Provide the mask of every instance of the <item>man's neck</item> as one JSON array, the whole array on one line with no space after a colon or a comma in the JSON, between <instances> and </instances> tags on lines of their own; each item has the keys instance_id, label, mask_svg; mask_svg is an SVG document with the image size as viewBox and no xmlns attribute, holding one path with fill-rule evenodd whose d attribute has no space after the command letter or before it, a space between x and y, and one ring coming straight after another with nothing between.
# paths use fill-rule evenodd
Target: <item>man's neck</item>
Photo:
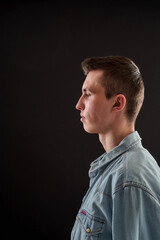
<instances>
[{"instance_id":1,"label":"man's neck","mask_svg":"<svg viewBox=\"0 0 160 240\"><path fill-rule=\"evenodd\" d=\"M107 153L111 151L114 148L119 145L122 140L127 136L133 132L135 131L133 124L132 126L128 127L124 128L126 129L121 129L119 128L115 130L117 131L111 131L105 134L99 134L99 139L101 143L103 146L103 147Z\"/></svg>"}]
</instances>

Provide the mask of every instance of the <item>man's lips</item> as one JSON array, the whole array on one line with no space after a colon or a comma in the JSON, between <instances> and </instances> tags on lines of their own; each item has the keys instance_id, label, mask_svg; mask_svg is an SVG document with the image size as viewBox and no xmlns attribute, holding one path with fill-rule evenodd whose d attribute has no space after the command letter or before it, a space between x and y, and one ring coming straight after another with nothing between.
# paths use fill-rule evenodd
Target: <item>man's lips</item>
<instances>
[{"instance_id":1,"label":"man's lips","mask_svg":"<svg viewBox=\"0 0 160 240\"><path fill-rule=\"evenodd\" d=\"M81 120L82 121L86 118L82 115L80 115L81 117L80 121Z\"/></svg>"}]
</instances>

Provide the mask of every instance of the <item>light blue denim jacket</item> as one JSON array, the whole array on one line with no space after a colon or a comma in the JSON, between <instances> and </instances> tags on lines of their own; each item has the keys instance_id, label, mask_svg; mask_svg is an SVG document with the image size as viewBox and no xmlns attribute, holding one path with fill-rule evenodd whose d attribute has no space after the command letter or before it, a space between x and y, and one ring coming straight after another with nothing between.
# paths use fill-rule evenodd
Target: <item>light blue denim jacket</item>
<instances>
[{"instance_id":1,"label":"light blue denim jacket","mask_svg":"<svg viewBox=\"0 0 160 240\"><path fill-rule=\"evenodd\" d=\"M116 147L108 153L105 153L92 163L89 173L90 181L90 186L87 193L83 199L82 204L78 213L76 219L71 235L71 240L160 240L160 168L149 152L142 146L140 137L137 130L129 135Z\"/></svg>"}]
</instances>

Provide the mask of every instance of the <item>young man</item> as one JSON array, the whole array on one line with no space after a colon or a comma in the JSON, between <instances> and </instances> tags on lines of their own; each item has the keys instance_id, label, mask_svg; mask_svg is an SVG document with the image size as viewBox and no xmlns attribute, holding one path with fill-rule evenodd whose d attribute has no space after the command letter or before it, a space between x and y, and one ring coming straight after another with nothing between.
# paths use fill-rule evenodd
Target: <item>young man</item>
<instances>
[{"instance_id":1,"label":"young man","mask_svg":"<svg viewBox=\"0 0 160 240\"><path fill-rule=\"evenodd\" d=\"M105 150L105 153L93 162L89 172L90 182L90 186L83 200L74 225L71 236L71 240L93 240L97 239L104 240L160 240L160 173L159 166L149 152L143 148L139 134L135 129L135 125L136 119L142 105L144 97L144 86L141 74L138 68L133 61L126 57L120 56L110 56L106 57L95 57L85 59L82 63L82 67L86 76L82 89L82 94L76 106L77 110L80 110L80 114L84 129L89 133L98 133L99 139Z\"/></svg>"}]
</instances>

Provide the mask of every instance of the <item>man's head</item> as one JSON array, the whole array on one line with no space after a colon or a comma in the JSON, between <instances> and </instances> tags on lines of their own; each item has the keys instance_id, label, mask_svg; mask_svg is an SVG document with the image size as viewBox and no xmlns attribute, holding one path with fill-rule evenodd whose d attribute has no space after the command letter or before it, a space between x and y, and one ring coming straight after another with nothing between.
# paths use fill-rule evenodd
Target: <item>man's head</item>
<instances>
[{"instance_id":1,"label":"man's head","mask_svg":"<svg viewBox=\"0 0 160 240\"><path fill-rule=\"evenodd\" d=\"M93 57L85 59L82 63L82 68L86 77L90 71L100 70L104 73L101 78L101 84L105 89L105 94L107 99L111 99L114 96L121 94L125 96L126 100L126 107L125 111L127 119L130 121L135 121L143 103L144 97L144 86L142 77L140 72L138 68L132 60L126 57L122 56L109 56L105 57Z\"/></svg>"}]
</instances>

